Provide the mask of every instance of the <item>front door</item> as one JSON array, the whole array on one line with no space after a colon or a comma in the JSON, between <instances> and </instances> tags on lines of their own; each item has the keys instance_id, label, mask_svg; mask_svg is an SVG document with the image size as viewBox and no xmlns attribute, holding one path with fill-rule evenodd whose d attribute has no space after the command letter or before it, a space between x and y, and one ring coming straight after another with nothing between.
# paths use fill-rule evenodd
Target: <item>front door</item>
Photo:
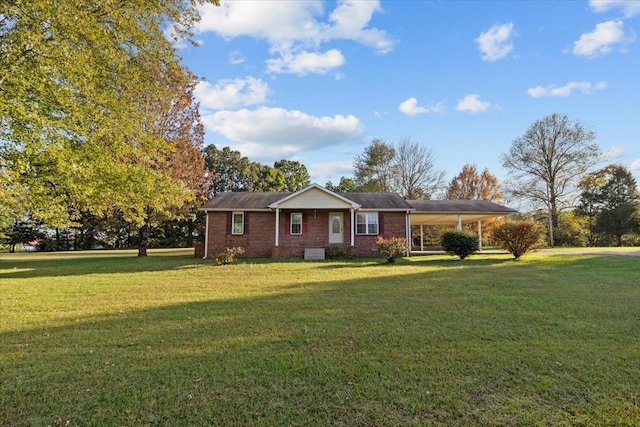
<instances>
[{"instance_id":1,"label":"front door","mask_svg":"<svg viewBox=\"0 0 640 427\"><path fill-rule=\"evenodd\" d=\"M343 213L339 212L329 212L329 244L335 243L342 244L343 242Z\"/></svg>"}]
</instances>

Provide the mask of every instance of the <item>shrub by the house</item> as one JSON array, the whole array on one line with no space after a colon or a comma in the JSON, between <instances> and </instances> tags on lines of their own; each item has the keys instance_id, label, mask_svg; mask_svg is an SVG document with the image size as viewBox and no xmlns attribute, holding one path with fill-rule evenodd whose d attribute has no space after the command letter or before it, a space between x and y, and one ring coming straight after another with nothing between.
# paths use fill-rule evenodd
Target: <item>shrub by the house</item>
<instances>
[{"instance_id":1,"label":"shrub by the house","mask_svg":"<svg viewBox=\"0 0 640 427\"><path fill-rule=\"evenodd\" d=\"M244 248L240 247L226 247L216 254L216 264L221 265L226 265L234 263L237 261L237 256L241 255L245 252Z\"/></svg>"},{"instance_id":2,"label":"shrub by the house","mask_svg":"<svg viewBox=\"0 0 640 427\"><path fill-rule=\"evenodd\" d=\"M377 242L377 247L379 252L382 256L386 258L389 263L394 263L396 258L407 254L407 242L405 238L395 237L390 238L378 237Z\"/></svg>"},{"instance_id":3,"label":"shrub by the house","mask_svg":"<svg viewBox=\"0 0 640 427\"><path fill-rule=\"evenodd\" d=\"M492 231L492 235L494 239L500 247L508 251L517 259L527 252L540 246L545 231L543 226L536 222L527 220L521 221L508 221L495 227Z\"/></svg>"},{"instance_id":4,"label":"shrub by the house","mask_svg":"<svg viewBox=\"0 0 640 427\"><path fill-rule=\"evenodd\" d=\"M479 245L478 236L472 233L461 231L446 231L441 237L441 243L443 250L450 254L458 256L460 259L464 259L479 250Z\"/></svg>"}]
</instances>

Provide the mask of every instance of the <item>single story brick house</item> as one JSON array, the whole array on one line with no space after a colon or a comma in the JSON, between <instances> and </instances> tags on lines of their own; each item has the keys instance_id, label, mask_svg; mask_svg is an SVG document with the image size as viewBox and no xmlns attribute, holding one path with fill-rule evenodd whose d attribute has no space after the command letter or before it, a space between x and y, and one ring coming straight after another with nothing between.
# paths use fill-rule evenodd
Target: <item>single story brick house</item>
<instances>
[{"instance_id":1,"label":"single story brick house","mask_svg":"<svg viewBox=\"0 0 640 427\"><path fill-rule=\"evenodd\" d=\"M294 193L272 192L236 192L222 193L208 201L201 209L206 212L204 258L213 257L220 250L226 247L241 247L245 249L244 257L303 257L311 250L323 250L333 247L341 247L347 254L363 257L377 256L376 240L378 236L391 237L404 237L411 242L411 225L440 224L457 224L459 228L463 223L512 214L517 211L491 202L475 200L469 201L416 201L406 200L396 193L336 193L316 184L311 185Z\"/></svg>"}]
</instances>

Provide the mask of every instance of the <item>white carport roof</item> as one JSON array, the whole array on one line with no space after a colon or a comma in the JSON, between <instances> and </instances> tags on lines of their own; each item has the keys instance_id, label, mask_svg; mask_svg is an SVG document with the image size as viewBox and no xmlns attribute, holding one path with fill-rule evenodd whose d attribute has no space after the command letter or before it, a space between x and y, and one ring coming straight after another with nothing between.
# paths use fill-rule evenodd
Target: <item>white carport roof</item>
<instances>
[{"instance_id":1,"label":"white carport roof","mask_svg":"<svg viewBox=\"0 0 640 427\"><path fill-rule=\"evenodd\" d=\"M454 225L459 223L475 222L486 219L509 215L517 213L516 210L491 202L483 200L406 200L415 210L409 213L411 225Z\"/></svg>"}]
</instances>

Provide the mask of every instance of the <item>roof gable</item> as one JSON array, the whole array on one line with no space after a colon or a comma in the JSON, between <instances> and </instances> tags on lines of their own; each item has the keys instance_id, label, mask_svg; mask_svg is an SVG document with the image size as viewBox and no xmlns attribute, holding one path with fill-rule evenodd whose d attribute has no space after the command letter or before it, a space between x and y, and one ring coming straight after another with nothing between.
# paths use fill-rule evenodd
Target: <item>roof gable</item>
<instances>
[{"instance_id":1,"label":"roof gable","mask_svg":"<svg viewBox=\"0 0 640 427\"><path fill-rule=\"evenodd\" d=\"M270 204L269 208L294 209L307 209L311 208L318 209L341 209L352 208L356 209L361 208L359 204L337 193L335 193L317 184L313 184L300 190Z\"/></svg>"}]
</instances>

